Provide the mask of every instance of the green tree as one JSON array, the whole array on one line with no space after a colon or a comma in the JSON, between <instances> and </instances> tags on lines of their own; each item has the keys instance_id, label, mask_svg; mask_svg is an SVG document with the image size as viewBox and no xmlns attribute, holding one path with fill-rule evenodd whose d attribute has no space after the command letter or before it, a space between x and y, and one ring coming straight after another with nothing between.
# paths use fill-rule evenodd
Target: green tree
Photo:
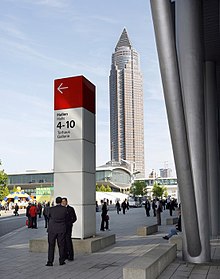
<instances>
[{"instance_id":1,"label":"green tree","mask_svg":"<svg viewBox=\"0 0 220 279\"><path fill-rule=\"evenodd\" d=\"M102 184L100 188L101 193L102 192L105 192L106 191L106 187Z\"/></svg>"},{"instance_id":2,"label":"green tree","mask_svg":"<svg viewBox=\"0 0 220 279\"><path fill-rule=\"evenodd\" d=\"M112 192L112 190L110 186L108 184L106 187L106 192Z\"/></svg>"},{"instance_id":3,"label":"green tree","mask_svg":"<svg viewBox=\"0 0 220 279\"><path fill-rule=\"evenodd\" d=\"M7 178L8 180L7 174L3 171L5 170L0 170L0 200L3 200L5 196L7 196L9 194L9 190L7 186ZM1 162L0 160L0 164L1 166Z\"/></svg>"},{"instance_id":4,"label":"green tree","mask_svg":"<svg viewBox=\"0 0 220 279\"><path fill-rule=\"evenodd\" d=\"M146 189L146 185L144 181L135 181L131 187L130 189L130 193L134 195L132 196L139 196L139 195L143 196L147 193Z\"/></svg>"},{"instance_id":5,"label":"green tree","mask_svg":"<svg viewBox=\"0 0 220 279\"><path fill-rule=\"evenodd\" d=\"M96 186L96 191L99 192L100 190L99 186L98 185L97 183Z\"/></svg>"},{"instance_id":6,"label":"green tree","mask_svg":"<svg viewBox=\"0 0 220 279\"><path fill-rule=\"evenodd\" d=\"M153 194L155 197L159 197L162 198L164 194L167 190L168 189L164 186L162 185L158 185L155 181L153 188L152 189Z\"/></svg>"},{"instance_id":7,"label":"green tree","mask_svg":"<svg viewBox=\"0 0 220 279\"><path fill-rule=\"evenodd\" d=\"M168 197L168 193L167 188L164 193L164 197L167 198Z\"/></svg>"}]
</instances>

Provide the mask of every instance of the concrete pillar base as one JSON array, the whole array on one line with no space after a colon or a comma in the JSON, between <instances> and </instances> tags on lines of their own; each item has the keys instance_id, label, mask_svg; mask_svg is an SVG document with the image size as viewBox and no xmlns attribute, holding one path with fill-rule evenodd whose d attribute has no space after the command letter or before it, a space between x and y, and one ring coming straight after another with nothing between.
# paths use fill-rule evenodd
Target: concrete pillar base
<instances>
[{"instance_id":1,"label":"concrete pillar base","mask_svg":"<svg viewBox=\"0 0 220 279\"><path fill-rule=\"evenodd\" d=\"M115 243L115 234L110 234L106 235L97 235L91 238L83 239L72 239L73 244L74 248L74 254L76 255L80 255L93 253L105 248ZM38 239L35 239L29 240L29 251L32 252L43 253L47 253L48 251L48 242L47 238L42 238ZM56 246L56 251L57 249L57 244Z\"/></svg>"}]
</instances>

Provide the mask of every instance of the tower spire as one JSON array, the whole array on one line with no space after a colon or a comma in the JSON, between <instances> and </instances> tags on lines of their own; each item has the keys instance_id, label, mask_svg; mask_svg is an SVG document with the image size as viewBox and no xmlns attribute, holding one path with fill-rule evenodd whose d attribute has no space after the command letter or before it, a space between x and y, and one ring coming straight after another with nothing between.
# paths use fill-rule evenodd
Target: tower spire
<instances>
[{"instance_id":1,"label":"tower spire","mask_svg":"<svg viewBox=\"0 0 220 279\"><path fill-rule=\"evenodd\" d=\"M132 46L131 42L130 42L126 28L124 28L122 33L116 46L115 51L119 50L117 49L124 46L131 48Z\"/></svg>"}]
</instances>

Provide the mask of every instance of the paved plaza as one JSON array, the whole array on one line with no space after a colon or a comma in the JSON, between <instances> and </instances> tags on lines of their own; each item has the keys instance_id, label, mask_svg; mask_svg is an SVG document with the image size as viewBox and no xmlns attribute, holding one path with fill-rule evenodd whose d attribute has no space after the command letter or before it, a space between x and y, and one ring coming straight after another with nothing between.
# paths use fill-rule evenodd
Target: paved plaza
<instances>
[{"instance_id":1,"label":"paved plaza","mask_svg":"<svg viewBox=\"0 0 220 279\"><path fill-rule=\"evenodd\" d=\"M100 217L101 213L97 212L96 224L97 234L101 235L111 233L116 234L116 243L96 253L85 255L76 255L73 262L66 261L66 265L59 266L57 253L55 257L54 267L46 267L47 257L47 253L39 253L29 252L29 239L34 239L44 237L47 235L42 217L38 224L38 229L28 229L25 226L4 236L0 237L0 249L1 253L0 262L0 277L3 279L49 278L76 279L122 279L123 266L135 258L144 254L158 243L168 243L162 237L169 231L172 225L165 225L166 218L170 216L168 211L162 212L162 226L159 226L159 231L155 234L143 237L136 235L137 227L155 224L157 218L153 217L146 217L144 208L132 208L124 215L120 213L119 216L114 209L109 211L111 232L99 232L101 219ZM220 241L216 240L212 242L212 263L199 265L185 263L181 259L181 255L178 254L177 259L158 277L159 279L200 278L215 279L220 278Z\"/></svg>"}]
</instances>

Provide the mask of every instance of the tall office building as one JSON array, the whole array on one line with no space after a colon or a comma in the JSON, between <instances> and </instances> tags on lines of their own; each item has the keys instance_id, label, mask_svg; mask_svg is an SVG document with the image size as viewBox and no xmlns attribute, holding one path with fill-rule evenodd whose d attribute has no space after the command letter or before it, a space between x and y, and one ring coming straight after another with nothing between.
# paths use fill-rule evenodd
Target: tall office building
<instances>
[{"instance_id":1,"label":"tall office building","mask_svg":"<svg viewBox=\"0 0 220 279\"><path fill-rule=\"evenodd\" d=\"M126 160L131 163L131 170L141 172L137 175L140 177L145 177L144 150L144 130L143 85L139 62L139 56L136 50L133 48L126 29L124 29L116 46L115 51L112 55L112 62L109 81L110 85L110 123L111 145L111 160L116 161Z\"/></svg>"}]
</instances>

